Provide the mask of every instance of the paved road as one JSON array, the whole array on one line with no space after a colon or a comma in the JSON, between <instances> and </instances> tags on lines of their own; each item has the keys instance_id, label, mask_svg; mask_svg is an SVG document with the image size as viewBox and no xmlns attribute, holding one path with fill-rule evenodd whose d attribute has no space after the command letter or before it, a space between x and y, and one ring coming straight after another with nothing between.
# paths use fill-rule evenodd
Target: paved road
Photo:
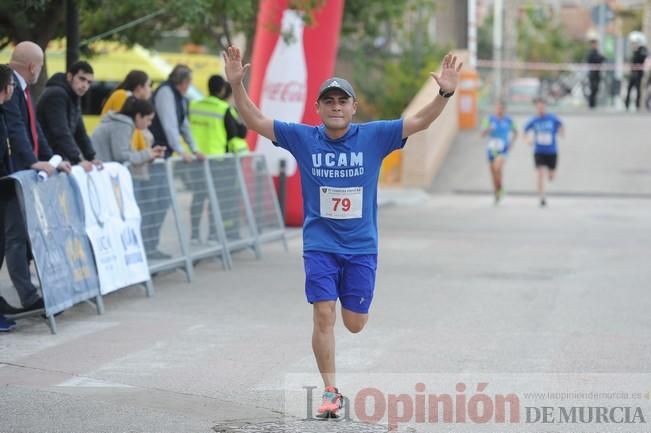
<instances>
[{"instance_id":1,"label":"paved road","mask_svg":"<svg viewBox=\"0 0 651 433\"><path fill-rule=\"evenodd\" d=\"M358 377L378 386L390 377L392 383L410 387L421 380L430 389L455 395L454 383L463 382L473 387L481 380L491 382L489 393L500 392L526 377L529 385L542 386L558 373L567 373L571 383L589 381L589 374L606 374L617 385L630 380L651 390L648 374L651 349L651 268L651 200L644 198L651 188L646 174L624 175L622 169L642 170L649 153L641 147L646 119L607 118L607 131L599 135L584 117L567 121L572 136L608 137L618 127L630 139L596 145L564 143L563 170L568 173L568 167L617 166L610 174L613 184L588 176L586 167L574 172L576 185L568 183L569 174L562 174L554 188L574 194L554 197L547 209L540 209L532 196L511 195L497 208L487 194L453 194L453 190L485 190L479 176L483 161L473 155L479 143L458 143L445 170L463 166L459 159L468 158L468 174L442 174L451 187L435 186L448 192L428 195L411 191L392 191L392 204L380 211L381 250L376 295L368 328L358 335L350 335L337 323L337 358L342 390L351 393ZM156 296L147 299L140 288L129 288L105 297L106 314L98 317L89 305L80 304L58 318L59 334L53 337L42 319L21 320L16 331L0 337L0 432L209 432L218 425L217 431L386 431L386 427L347 422L332 424L299 421L304 385L319 385L310 348L311 310L304 300L300 235L291 237L288 254L277 244L265 245L260 262L247 252L236 255L234 270L226 272L216 262L198 264L192 285L179 272L156 277ZM529 172L516 166L529 158L517 150L509 164L512 187L527 192ZM496 431L485 426L452 424L453 431ZM580 166L572 147L596 150ZM641 152L637 157L624 152L603 153L609 147L622 146ZM575 192L610 192L612 196L575 196ZM279 425L283 413L297 417ZM637 431L628 425L610 431ZM621 197L628 192L640 193L641 197ZM651 420L647 399L644 414Z\"/></svg>"},{"instance_id":2,"label":"paved road","mask_svg":"<svg viewBox=\"0 0 651 433\"><path fill-rule=\"evenodd\" d=\"M593 196L640 196L651 199L651 148L648 137L650 119L647 114L625 114L617 115L598 113L590 116L584 114L560 116L566 127L566 136L559 142L559 160L557 180L550 187L550 195ZM459 135L441 172L432 186L432 190L438 192L461 192L465 193L486 192L492 189L484 148L484 142L476 131ZM520 137L510 155L506 165L504 182L507 193L526 194L535 192L535 180L531 150L522 138L522 129L528 118L518 114L514 119L520 130Z\"/></svg>"}]
</instances>

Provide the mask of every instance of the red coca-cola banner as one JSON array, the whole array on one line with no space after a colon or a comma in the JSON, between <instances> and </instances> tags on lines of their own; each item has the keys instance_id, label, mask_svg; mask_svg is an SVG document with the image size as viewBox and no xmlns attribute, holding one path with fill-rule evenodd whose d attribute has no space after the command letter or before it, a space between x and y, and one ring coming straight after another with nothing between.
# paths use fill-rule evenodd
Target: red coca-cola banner
<instances>
[{"instance_id":1,"label":"red coca-cola banner","mask_svg":"<svg viewBox=\"0 0 651 433\"><path fill-rule=\"evenodd\" d=\"M314 24L307 27L298 12L288 9L289 0L261 0L253 50L249 96L264 114L272 118L289 122L299 122L316 125L320 123L315 104L320 84L333 75L342 16L344 0L326 0L324 6L315 12ZM275 147L266 139L251 131L247 137L250 148L265 154L277 189L280 160L285 160L287 167L285 221L288 226L300 226L303 222L303 206L299 171L293 157L287 151Z\"/></svg>"}]
</instances>

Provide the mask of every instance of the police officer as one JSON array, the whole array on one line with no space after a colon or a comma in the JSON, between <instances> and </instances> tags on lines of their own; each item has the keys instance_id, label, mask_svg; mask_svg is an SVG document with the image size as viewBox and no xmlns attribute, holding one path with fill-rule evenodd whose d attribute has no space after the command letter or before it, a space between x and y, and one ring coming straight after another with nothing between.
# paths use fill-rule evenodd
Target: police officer
<instances>
[{"instance_id":1,"label":"police officer","mask_svg":"<svg viewBox=\"0 0 651 433\"><path fill-rule=\"evenodd\" d=\"M590 39L590 49L587 58L587 62L590 66L589 77L590 86L589 105L591 109L596 107L596 100L598 92L600 80L600 66L605 61L605 57L599 52L598 45L598 41L595 39Z\"/></svg>"},{"instance_id":2,"label":"police officer","mask_svg":"<svg viewBox=\"0 0 651 433\"><path fill-rule=\"evenodd\" d=\"M631 93L634 88L636 93L635 105L638 111L640 109L641 95L641 85L644 72L643 68L647 55L647 50L644 39L636 38L633 43L634 49L631 61L632 71L631 69L625 102L626 109L628 110L631 100Z\"/></svg>"},{"instance_id":3,"label":"police officer","mask_svg":"<svg viewBox=\"0 0 651 433\"><path fill-rule=\"evenodd\" d=\"M210 95L198 101L193 101L190 105L190 124L192 134L200 151L207 156L222 155L229 153L234 154L248 152L248 146L244 138L248 129L240 122L236 109L226 101L232 92L229 84L219 75L214 75L209 78L208 87ZM191 242L195 245L200 244L199 226L207 195L206 190L194 192L191 207ZM238 237L239 231L237 221L239 206L235 209L221 208L228 239ZM233 188L220 188L221 198L225 203L238 203L237 194L237 172L224 173L233 177ZM210 213L209 226L209 240L217 240L217 236L212 213ZM234 196L231 200L223 195Z\"/></svg>"}]
</instances>

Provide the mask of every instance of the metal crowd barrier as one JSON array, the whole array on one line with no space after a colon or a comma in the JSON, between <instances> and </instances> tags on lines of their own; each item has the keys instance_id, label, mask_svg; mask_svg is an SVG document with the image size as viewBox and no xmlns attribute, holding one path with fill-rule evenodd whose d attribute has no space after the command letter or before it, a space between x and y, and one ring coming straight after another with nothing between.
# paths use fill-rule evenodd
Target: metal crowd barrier
<instances>
[{"instance_id":1,"label":"metal crowd barrier","mask_svg":"<svg viewBox=\"0 0 651 433\"><path fill-rule=\"evenodd\" d=\"M226 245L220 207L210 180L211 176L207 169L207 164L203 161L186 162L180 159L174 158L169 160L173 175L172 194L176 196L180 212L180 223L179 228L182 239L186 246L192 264L199 260L214 257L221 257L224 269L230 269L230 255Z\"/></svg>"},{"instance_id":2,"label":"metal crowd barrier","mask_svg":"<svg viewBox=\"0 0 651 433\"><path fill-rule=\"evenodd\" d=\"M179 217L177 198L173 191L173 177L170 163L164 161L157 161L147 166L147 173L143 173L142 167L129 166L134 184L134 194L141 213L141 230L144 247L147 256L150 272L154 274L162 271L180 269L185 271L189 283L192 279L192 264L188 255L188 248L182 235Z\"/></svg>"},{"instance_id":3,"label":"metal crowd barrier","mask_svg":"<svg viewBox=\"0 0 651 433\"><path fill-rule=\"evenodd\" d=\"M241 184L245 186L251 205L259 242L263 243L279 239L283 241L284 249L288 251L284 222L275 188L268 170L264 155L254 153L240 156L239 175Z\"/></svg>"},{"instance_id":4,"label":"metal crowd barrier","mask_svg":"<svg viewBox=\"0 0 651 433\"><path fill-rule=\"evenodd\" d=\"M232 269L231 253L238 250L251 249L257 258L261 258L260 244L278 239L282 240L286 251L287 245L283 220L274 187L263 155L253 154L239 156L228 155L210 157L203 161L185 162L177 158L157 161L142 168L126 164L132 177L134 197L141 213L141 229L143 244L148 260L149 271L152 275L163 271L180 269L185 271L188 282L192 280L194 263L205 258L220 258L225 269ZM0 273L0 286L9 285L4 271ZM49 317L53 333L56 327L53 318ZM152 293L153 287L149 280L148 295ZM101 295L98 299L98 307L101 311Z\"/></svg>"},{"instance_id":5,"label":"metal crowd barrier","mask_svg":"<svg viewBox=\"0 0 651 433\"><path fill-rule=\"evenodd\" d=\"M250 248L254 251L256 258L260 258L261 254L257 237L257 231L246 189L244 188L239 176L239 159L231 154L227 154L208 158L208 163L210 175L210 181L215 191L215 195L222 213L222 220L227 248L231 251L235 251Z\"/></svg>"},{"instance_id":6,"label":"metal crowd barrier","mask_svg":"<svg viewBox=\"0 0 651 433\"><path fill-rule=\"evenodd\" d=\"M275 190L263 155L251 154L240 156L228 154L209 157L202 161L186 162L179 158L172 158L149 165L149 177L142 176L136 168L131 167L136 200L141 209L143 242L152 274L166 270L183 269L191 282L193 264L203 259L220 258L225 269L232 269L231 253L251 248L256 258L261 259L260 244L281 239L287 251L287 244L283 220Z\"/></svg>"}]
</instances>

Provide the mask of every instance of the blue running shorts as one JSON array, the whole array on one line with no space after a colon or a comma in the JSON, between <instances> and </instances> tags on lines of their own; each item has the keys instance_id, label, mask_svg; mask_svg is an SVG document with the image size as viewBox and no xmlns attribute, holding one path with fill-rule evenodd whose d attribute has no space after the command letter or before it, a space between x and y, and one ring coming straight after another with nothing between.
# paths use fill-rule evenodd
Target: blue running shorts
<instances>
[{"instance_id":1,"label":"blue running shorts","mask_svg":"<svg viewBox=\"0 0 651 433\"><path fill-rule=\"evenodd\" d=\"M306 278L305 285L305 290L307 301L312 304L321 301L335 301L339 299L343 307L356 313L367 314L373 297L377 264L377 254L364 254L360 255L342 254L314 251L305 251L303 255Z\"/></svg>"}]
</instances>

